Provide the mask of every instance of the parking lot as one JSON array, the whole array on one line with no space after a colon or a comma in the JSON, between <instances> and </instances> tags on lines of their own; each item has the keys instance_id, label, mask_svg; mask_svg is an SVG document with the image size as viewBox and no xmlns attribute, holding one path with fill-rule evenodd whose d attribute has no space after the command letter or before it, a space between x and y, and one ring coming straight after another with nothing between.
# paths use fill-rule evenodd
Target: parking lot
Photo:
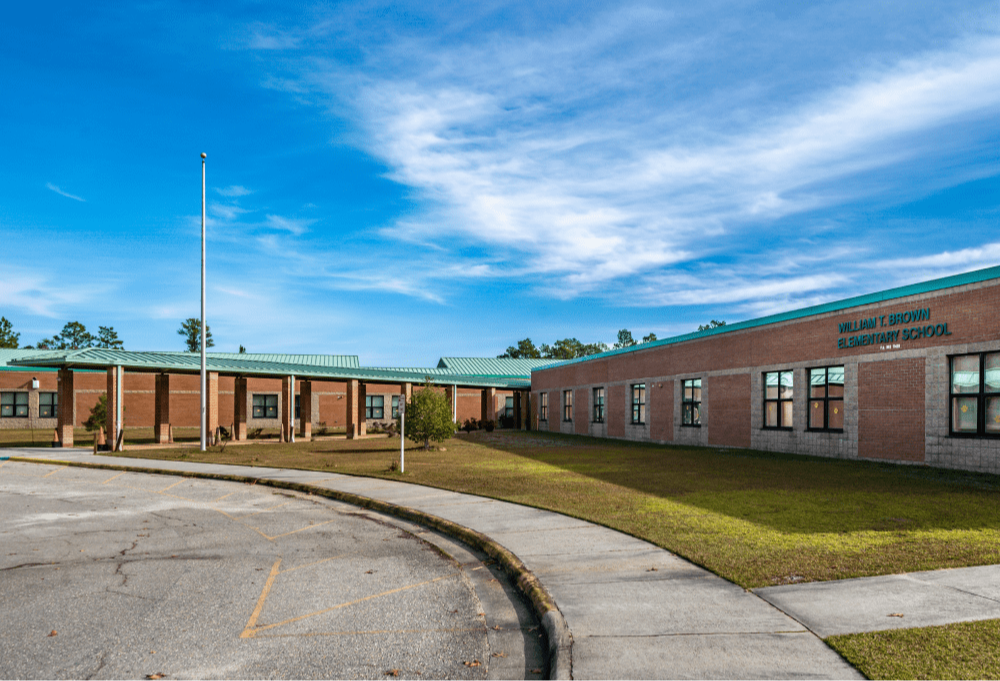
<instances>
[{"instance_id":1,"label":"parking lot","mask_svg":"<svg viewBox=\"0 0 1000 681\"><path fill-rule=\"evenodd\" d=\"M545 675L542 631L500 572L464 547L412 524L325 499L247 484L7 461L0 464L0 637L3 641L0 678L374 678L539 678Z\"/></svg>"}]
</instances>

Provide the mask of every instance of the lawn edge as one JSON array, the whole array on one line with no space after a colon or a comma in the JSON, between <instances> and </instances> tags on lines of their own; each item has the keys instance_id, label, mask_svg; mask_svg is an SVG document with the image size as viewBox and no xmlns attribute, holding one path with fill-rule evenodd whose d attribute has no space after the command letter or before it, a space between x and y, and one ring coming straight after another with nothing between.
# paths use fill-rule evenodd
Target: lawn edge
<instances>
[{"instance_id":1,"label":"lawn edge","mask_svg":"<svg viewBox=\"0 0 1000 681\"><path fill-rule=\"evenodd\" d=\"M448 520L417 510L352 493L318 487L308 484L241 475L230 475L190 471L181 471L133 466L11 456L8 460L16 462L167 475L238 482L248 484L261 484L271 487L292 490L329 498L363 508L379 512L435 529L481 551L496 561L528 601L546 633L548 645L549 679L572 679L572 635L561 612L552 597L535 576L516 555L486 535Z\"/></svg>"}]
</instances>

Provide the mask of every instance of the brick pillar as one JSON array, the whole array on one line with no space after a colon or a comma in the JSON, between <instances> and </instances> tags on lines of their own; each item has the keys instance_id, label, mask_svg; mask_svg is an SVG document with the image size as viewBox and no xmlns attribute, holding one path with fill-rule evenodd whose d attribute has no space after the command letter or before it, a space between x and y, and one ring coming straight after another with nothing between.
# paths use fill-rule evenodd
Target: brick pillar
<instances>
[{"instance_id":1,"label":"brick pillar","mask_svg":"<svg viewBox=\"0 0 1000 681\"><path fill-rule=\"evenodd\" d=\"M207 372L206 379L206 418L207 440L210 443L214 442L215 433L219 425L219 409L218 394L219 376L218 372Z\"/></svg>"},{"instance_id":2,"label":"brick pillar","mask_svg":"<svg viewBox=\"0 0 1000 681\"><path fill-rule=\"evenodd\" d=\"M356 380L347 380L346 385L347 390L345 410L346 424L346 434L348 439L353 439L358 437L358 404L359 382ZM364 401L361 399L362 415L363 416Z\"/></svg>"},{"instance_id":3,"label":"brick pillar","mask_svg":"<svg viewBox=\"0 0 1000 681\"><path fill-rule=\"evenodd\" d=\"M496 416L496 388L485 388L482 390L481 405L481 420L495 420Z\"/></svg>"},{"instance_id":4,"label":"brick pillar","mask_svg":"<svg viewBox=\"0 0 1000 681\"><path fill-rule=\"evenodd\" d=\"M302 438L307 441L311 440L312 408L312 400L311 381L299 381L300 401L300 416L299 433Z\"/></svg>"},{"instance_id":5,"label":"brick pillar","mask_svg":"<svg viewBox=\"0 0 1000 681\"><path fill-rule=\"evenodd\" d=\"M514 429L518 430L522 429L522 391L514 391L513 395L514 401Z\"/></svg>"},{"instance_id":6,"label":"brick pillar","mask_svg":"<svg viewBox=\"0 0 1000 681\"><path fill-rule=\"evenodd\" d=\"M280 404L280 411L281 429L280 440L283 442L291 442L293 438L294 422L294 378L290 376L286 376L282 378L282 390Z\"/></svg>"},{"instance_id":7,"label":"brick pillar","mask_svg":"<svg viewBox=\"0 0 1000 681\"><path fill-rule=\"evenodd\" d=\"M75 403L74 374L71 369L60 369L58 375L59 380L58 393L58 407L57 436L62 447L73 447L74 441Z\"/></svg>"},{"instance_id":8,"label":"brick pillar","mask_svg":"<svg viewBox=\"0 0 1000 681\"><path fill-rule=\"evenodd\" d=\"M247 378L240 376L236 376L234 383L234 431L232 435L233 439L237 441L245 441L247 437Z\"/></svg>"},{"instance_id":9,"label":"brick pillar","mask_svg":"<svg viewBox=\"0 0 1000 681\"><path fill-rule=\"evenodd\" d=\"M400 394L405 396L406 401L409 402L412 396L412 383L402 383L400 386Z\"/></svg>"},{"instance_id":10,"label":"brick pillar","mask_svg":"<svg viewBox=\"0 0 1000 681\"><path fill-rule=\"evenodd\" d=\"M112 367L107 368L107 381L106 404L107 408L105 429L107 434L107 442L109 451L116 451L119 433L119 430L122 426L118 419L118 410L119 390L122 386L119 385L119 367Z\"/></svg>"},{"instance_id":11,"label":"brick pillar","mask_svg":"<svg viewBox=\"0 0 1000 681\"><path fill-rule=\"evenodd\" d=\"M170 374L162 373L155 376L154 434L154 438L157 443L164 444L169 442L170 420Z\"/></svg>"},{"instance_id":12,"label":"brick pillar","mask_svg":"<svg viewBox=\"0 0 1000 681\"><path fill-rule=\"evenodd\" d=\"M366 399L367 391L366 384L359 382L358 389L358 414L357 419L359 436L365 436L367 430L366 407Z\"/></svg>"}]
</instances>

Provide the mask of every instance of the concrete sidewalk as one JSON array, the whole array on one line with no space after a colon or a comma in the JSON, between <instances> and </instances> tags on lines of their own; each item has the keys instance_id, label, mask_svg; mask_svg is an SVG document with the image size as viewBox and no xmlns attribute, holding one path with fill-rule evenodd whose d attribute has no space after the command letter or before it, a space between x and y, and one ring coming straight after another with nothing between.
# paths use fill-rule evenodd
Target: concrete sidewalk
<instances>
[{"instance_id":1,"label":"concrete sidewalk","mask_svg":"<svg viewBox=\"0 0 1000 681\"><path fill-rule=\"evenodd\" d=\"M308 471L97 456L86 450L7 449L2 455L172 471L232 475L299 483L359 495L425 512L480 532L516 554L552 596L572 633L572 678L864 678L818 638L829 634L1000 617L1000 566L899 576L766 588L752 593L649 543L609 529L552 512L400 482ZM890 585L891 598L874 598ZM889 613L904 613L904 618L887 617Z\"/></svg>"}]
</instances>

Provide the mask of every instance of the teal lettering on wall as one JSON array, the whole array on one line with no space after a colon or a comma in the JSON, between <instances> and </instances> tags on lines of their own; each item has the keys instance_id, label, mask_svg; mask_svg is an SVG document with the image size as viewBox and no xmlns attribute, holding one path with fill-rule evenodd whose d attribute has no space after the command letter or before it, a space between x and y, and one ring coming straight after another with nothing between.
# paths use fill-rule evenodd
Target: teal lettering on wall
<instances>
[{"instance_id":1,"label":"teal lettering on wall","mask_svg":"<svg viewBox=\"0 0 1000 681\"><path fill-rule=\"evenodd\" d=\"M865 317L850 321L838 323L839 337L837 341L837 349L848 349L873 345L878 345L882 349L899 349L901 341L907 341L948 336L952 335L947 322L917 325L916 322L931 322L931 308L918 308L874 317ZM899 325L913 325L903 329L873 330ZM873 331L869 333L858 333L863 331Z\"/></svg>"}]
</instances>

